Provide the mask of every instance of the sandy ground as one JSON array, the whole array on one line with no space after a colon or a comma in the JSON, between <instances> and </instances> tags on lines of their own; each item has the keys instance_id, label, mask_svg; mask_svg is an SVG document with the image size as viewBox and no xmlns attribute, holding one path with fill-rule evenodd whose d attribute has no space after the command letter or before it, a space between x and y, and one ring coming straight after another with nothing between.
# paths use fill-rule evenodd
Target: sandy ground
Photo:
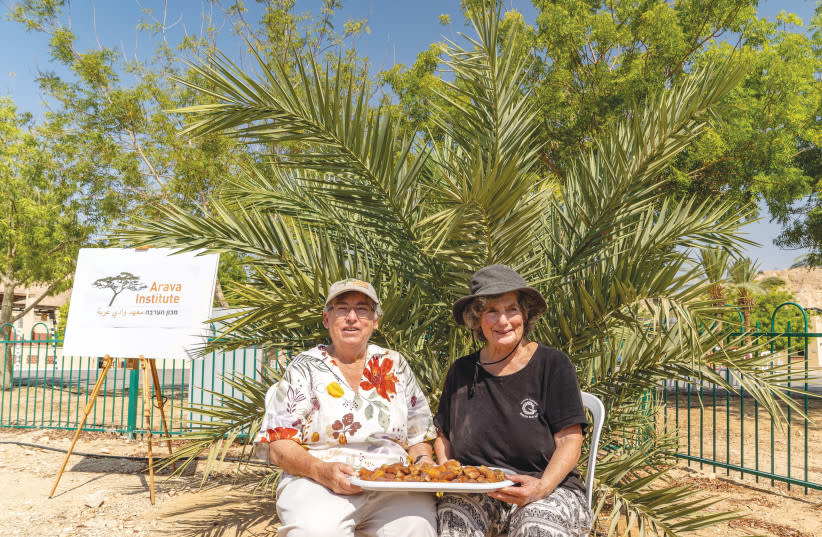
<instances>
[{"instance_id":1,"label":"sandy ground","mask_svg":"<svg viewBox=\"0 0 822 537\"><path fill-rule=\"evenodd\" d=\"M22 442L65 449L70 445L70 431L1 429L0 437L0 527L4 536L49 537L89 536L157 536L260 537L276 535L276 519L273 498L253 491L264 469L256 468L236 478L233 464L227 464L201 488L201 473L171 478L157 476L155 506L149 502L148 480L140 462L72 456L53 499L47 498L63 459L62 453L14 444ZM822 492L812 490L807 496L797 486L788 491L784 485L771 486L763 480L757 485L752 478L726 477L723 470L712 476L710 467L684 466L673 473L678 482L691 484L722 499L712 510L737 510L743 515L741 519L692 534L699 537L716 536L720 537L756 534L775 537L822 537ZM137 456L145 455L144 443L105 433L83 433L75 451L99 454ZM155 452L165 452L165 445L155 447Z\"/></svg>"},{"instance_id":2,"label":"sandy ground","mask_svg":"<svg viewBox=\"0 0 822 537\"><path fill-rule=\"evenodd\" d=\"M710 508L709 511L736 511L741 518L690 534L701 537L725 537L749 535L758 535L778 537L822 537L822 491L809 490L807 496L802 488L794 486L788 490L785 484L777 483L772 487L770 481L761 479L758 484L752 476L740 479L739 474L726 476L724 470L713 473L709 466L699 470L699 465L692 463L691 468L684 465L670 473L679 484L696 486L702 493L713 496L721 501Z\"/></svg>"},{"instance_id":3,"label":"sandy ground","mask_svg":"<svg viewBox=\"0 0 822 537\"><path fill-rule=\"evenodd\" d=\"M201 488L201 473L178 477L156 476L156 504L150 505L148 475L142 472L144 464L140 462L72 456L53 498L48 497L64 457L63 453L16 445L9 442L22 442L66 449L70 446L70 431L1 429L0 434L0 527L4 536L14 537L125 536L171 535L178 536L274 536L276 519L273 498L252 491L262 475L258 470L236 477L234 470L236 465L227 463ZM116 435L101 433L83 433L74 451L109 455L146 456L145 445L142 441L128 441ZM155 445L154 452L166 453L166 446Z\"/></svg>"}]
</instances>

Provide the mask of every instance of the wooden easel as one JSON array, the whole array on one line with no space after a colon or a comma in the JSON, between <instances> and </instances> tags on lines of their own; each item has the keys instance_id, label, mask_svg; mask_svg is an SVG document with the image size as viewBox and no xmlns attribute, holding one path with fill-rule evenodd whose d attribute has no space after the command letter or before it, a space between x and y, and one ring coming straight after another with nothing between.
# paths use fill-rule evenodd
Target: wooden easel
<instances>
[{"instance_id":1,"label":"wooden easel","mask_svg":"<svg viewBox=\"0 0 822 537\"><path fill-rule=\"evenodd\" d=\"M143 371L143 385L144 421L147 425L148 464L150 480L150 498L151 504L155 504L154 475L152 445L151 419L151 393L149 387L149 373L151 375L156 397L156 405L160 412L163 429L165 433L169 454L172 455L171 439L166 420L163 407L163 398L161 392L161 387L154 359L145 358L141 355L139 359L140 367ZM109 355L105 355L103 369L95 384L88 402L85 408L83 417L78 426L50 494L49 498L53 497L57 487L83 427L94 406L98 394L104 382L113 360Z\"/></svg>"}]
</instances>

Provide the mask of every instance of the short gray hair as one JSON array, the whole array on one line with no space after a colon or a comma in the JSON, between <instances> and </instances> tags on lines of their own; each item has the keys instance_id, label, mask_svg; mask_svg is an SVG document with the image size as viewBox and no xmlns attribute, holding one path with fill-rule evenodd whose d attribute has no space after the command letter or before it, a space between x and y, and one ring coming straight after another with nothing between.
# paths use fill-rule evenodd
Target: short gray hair
<instances>
[{"instance_id":1,"label":"short gray hair","mask_svg":"<svg viewBox=\"0 0 822 537\"><path fill-rule=\"evenodd\" d=\"M463 311L463 320L466 326L472 330L475 339L482 342L486 342L487 340L481 329L481 319L487 308L488 303L499 298L503 294L495 295L478 296L472 299ZM523 333L523 338L527 337L532 331L539 316L530 314L535 310L540 311L542 304L530 295L516 291L518 305L525 319L525 323Z\"/></svg>"}]
</instances>

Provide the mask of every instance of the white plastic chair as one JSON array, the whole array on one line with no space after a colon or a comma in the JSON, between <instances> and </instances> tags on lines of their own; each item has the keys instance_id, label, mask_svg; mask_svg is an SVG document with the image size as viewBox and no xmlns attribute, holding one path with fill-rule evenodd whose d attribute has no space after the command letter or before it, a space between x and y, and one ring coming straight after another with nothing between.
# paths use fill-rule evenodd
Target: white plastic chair
<instances>
[{"instance_id":1,"label":"white plastic chair","mask_svg":"<svg viewBox=\"0 0 822 537\"><path fill-rule=\"evenodd\" d=\"M605 409L603 404L597 396L586 392L581 392L583 406L591 412L593 422L591 430L591 440L586 473L585 484L587 503L591 508L594 477L597 458L598 446L605 417Z\"/></svg>"},{"instance_id":2,"label":"white plastic chair","mask_svg":"<svg viewBox=\"0 0 822 537\"><path fill-rule=\"evenodd\" d=\"M605 409L603 404L597 396L586 392L581 392L582 405L591 412L593 423L591 426L591 440L586 472L585 484L587 504L590 509L592 502L592 496L598 446L605 417ZM499 537L507 537L507 534L503 534Z\"/></svg>"}]
</instances>

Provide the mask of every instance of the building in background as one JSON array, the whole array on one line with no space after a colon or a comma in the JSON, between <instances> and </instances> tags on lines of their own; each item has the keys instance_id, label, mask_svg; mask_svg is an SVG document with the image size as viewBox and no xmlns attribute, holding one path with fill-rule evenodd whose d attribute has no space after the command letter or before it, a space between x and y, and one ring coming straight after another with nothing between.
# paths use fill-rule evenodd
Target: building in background
<instances>
[{"instance_id":1,"label":"building in background","mask_svg":"<svg viewBox=\"0 0 822 537\"><path fill-rule=\"evenodd\" d=\"M49 339L53 336L60 320L60 314L59 309L69 301L72 292L68 290L56 295L46 297L19 319L13 323L17 340L24 339ZM33 285L28 287L18 287L15 291L12 316L17 316L24 310L45 291L46 286ZM31 333L37 324L36 330Z\"/></svg>"}]
</instances>

